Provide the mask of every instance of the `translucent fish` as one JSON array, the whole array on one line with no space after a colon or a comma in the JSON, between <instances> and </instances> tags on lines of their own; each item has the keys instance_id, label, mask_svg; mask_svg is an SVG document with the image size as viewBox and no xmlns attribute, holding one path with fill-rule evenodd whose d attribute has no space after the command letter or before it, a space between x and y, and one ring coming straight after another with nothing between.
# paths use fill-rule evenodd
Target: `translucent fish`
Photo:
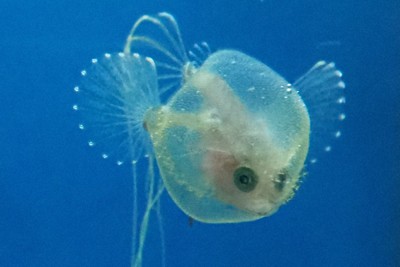
<instances>
[{"instance_id":1,"label":"translucent fish","mask_svg":"<svg viewBox=\"0 0 400 267\"><path fill-rule=\"evenodd\" d=\"M186 52L178 25L171 14L163 12L153 16L144 15L135 22L128 36L123 52L105 55L99 59L93 59L91 67L82 71L83 82L73 90L80 96L80 101L72 107L82 113L82 121L78 127L88 133L90 146L99 147L104 159L113 158L119 166L125 162L132 162L134 203L133 210L132 266L141 266L144 245L151 213L155 211L162 237L162 229L159 200L165 186L168 193L180 209L195 220L208 223L235 223L256 220L272 214L293 197L303 175L307 157L314 164L319 148L328 152L332 148L330 140L341 136L340 123L345 119L342 73L336 69L334 64L320 61L292 85L268 66L253 58L235 50L223 50L212 53L205 41L195 45L192 51ZM144 182L138 179L137 166L142 160L147 169ZM147 195L147 203L138 203L136 195L142 191ZM157 175L156 165L162 177Z\"/></svg>"},{"instance_id":2,"label":"translucent fish","mask_svg":"<svg viewBox=\"0 0 400 267\"><path fill-rule=\"evenodd\" d=\"M223 50L212 54L169 101L167 105L148 111L144 120L152 139L162 177L169 193L179 207L191 217L199 221L211 223L231 223L255 220L273 214L280 206L291 198L298 187L309 147L310 121L307 109L296 89L266 65L240 52L232 50ZM319 62L308 74L295 83L304 90L310 86L341 86L340 76L330 63ZM336 77L330 85L331 76Z\"/></svg>"}]
</instances>

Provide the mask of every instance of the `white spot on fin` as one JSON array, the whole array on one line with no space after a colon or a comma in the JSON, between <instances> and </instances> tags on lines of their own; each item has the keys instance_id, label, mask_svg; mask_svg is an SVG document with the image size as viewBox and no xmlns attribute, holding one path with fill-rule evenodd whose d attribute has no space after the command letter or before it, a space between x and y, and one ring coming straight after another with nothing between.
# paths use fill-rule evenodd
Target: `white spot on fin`
<instances>
[{"instance_id":1,"label":"white spot on fin","mask_svg":"<svg viewBox=\"0 0 400 267\"><path fill-rule=\"evenodd\" d=\"M146 57L146 59L145 57L146 61L150 63L153 68L155 68L155 64L154 60L150 57Z\"/></svg>"}]
</instances>

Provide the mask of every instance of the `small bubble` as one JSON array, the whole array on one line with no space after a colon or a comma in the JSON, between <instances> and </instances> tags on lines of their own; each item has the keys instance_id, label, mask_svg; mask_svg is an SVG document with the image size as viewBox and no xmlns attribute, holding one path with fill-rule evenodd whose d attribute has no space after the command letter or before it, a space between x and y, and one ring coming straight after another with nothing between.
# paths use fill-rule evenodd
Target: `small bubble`
<instances>
[{"instance_id":1,"label":"small bubble","mask_svg":"<svg viewBox=\"0 0 400 267\"><path fill-rule=\"evenodd\" d=\"M78 109L78 105L74 104L72 108L73 108L73 110L77 111Z\"/></svg>"},{"instance_id":2,"label":"small bubble","mask_svg":"<svg viewBox=\"0 0 400 267\"><path fill-rule=\"evenodd\" d=\"M102 156L103 159L107 159L109 157L108 154L103 153Z\"/></svg>"},{"instance_id":3,"label":"small bubble","mask_svg":"<svg viewBox=\"0 0 400 267\"><path fill-rule=\"evenodd\" d=\"M91 148L92 147L96 144L92 141L89 141L88 144Z\"/></svg>"},{"instance_id":4,"label":"small bubble","mask_svg":"<svg viewBox=\"0 0 400 267\"><path fill-rule=\"evenodd\" d=\"M137 164L137 160L132 160L131 164L132 162L132 166L133 165Z\"/></svg>"},{"instance_id":5,"label":"small bubble","mask_svg":"<svg viewBox=\"0 0 400 267\"><path fill-rule=\"evenodd\" d=\"M115 163L119 166L120 166L124 163L122 161L118 161Z\"/></svg>"},{"instance_id":6,"label":"small bubble","mask_svg":"<svg viewBox=\"0 0 400 267\"><path fill-rule=\"evenodd\" d=\"M310 161L311 164L315 164L317 161L317 159L316 158L312 158Z\"/></svg>"},{"instance_id":7,"label":"small bubble","mask_svg":"<svg viewBox=\"0 0 400 267\"><path fill-rule=\"evenodd\" d=\"M99 61L95 58L94 58L90 61L94 64L95 64Z\"/></svg>"},{"instance_id":8,"label":"small bubble","mask_svg":"<svg viewBox=\"0 0 400 267\"><path fill-rule=\"evenodd\" d=\"M122 52L119 52L118 55L118 56L122 58L126 55Z\"/></svg>"},{"instance_id":9,"label":"small bubble","mask_svg":"<svg viewBox=\"0 0 400 267\"><path fill-rule=\"evenodd\" d=\"M286 90L287 93L290 94L292 93L292 88L288 87Z\"/></svg>"},{"instance_id":10,"label":"small bubble","mask_svg":"<svg viewBox=\"0 0 400 267\"><path fill-rule=\"evenodd\" d=\"M87 75L87 71L86 70L82 70L81 73L82 76L86 76Z\"/></svg>"},{"instance_id":11,"label":"small bubble","mask_svg":"<svg viewBox=\"0 0 400 267\"><path fill-rule=\"evenodd\" d=\"M338 138L341 136L341 131L337 131L335 134L335 137Z\"/></svg>"},{"instance_id":12,"label":"small bubble","mask_svg":"<svg viewBox=\"0 0 400 267\"><path fill-rule=\"evenodd\" d=\"M252 92L255 91L255 87L253 86L247 89L248 92Z\"/></svg>"},{"instance_id":13,"label":"small bubble","mask_svg":"<svg viewBox=\"0 0 400 267\"><path fill-rule=\"evenodd\" d=\"M111 58L111 54L107 53L105 53L104 56L105 58L110 59Z\"/></svg>"},{"instance_id":14,"label":"small bubble","mask_svg":"<svg viewBox=\"0 0 400 267\"><path fill-rule=\"evenodd\" d=\"M327 146L323 149L327 152L330 152L331 150L331 146Z\"/></svg>"},{"instance_id":15,"label":"small bubble","mask_svg":"<svg viewBox=\"0 0 400 267\"><path fill-rule=\"evenodd\" d=\"M145 158L149 158L149 154L145 154L144 156Z\"/></svg>"},{"instance_id":16,"label":"small bubble","mask_svg":"<svg viewBox=\"0 0 400 267\"><path fill-rule=\"evenodd\" d=\"M261 96L261 100L262 98L264 101L265 97L266 96Z\"/></svg>"},{"instance_id":17,"label":"small bubble","mask_svg":"<svg viewBox=\"0 0 400 267\"><path fill-rule=\"evenodd\" d=\"M231 62L232 66L234 64L236 64L236 62L237 61L233 60Z\"/></svg>"},{"instance_id":18,"label":"small bubble","mask_svg":"<svg viewBox=\"0 0 400 267\"><path fill-rule=\"evenodd\" d=\"M83 124L79 124L78 126L80 130L84 130L85 128Z\"/></svg>"},{"instance_id":19,"label":"small bubble","mask_svg":"<svg viewBox=\"0 0 400 267\"><path fill-rule=\"evenodd\" d=\"M74 90L74 92L78 93L80 89L78 86L75 86L73 90Z\"/></svg>"},{"instance_id":20,"label":"small bubble","mask_svg":"<svg viewBox=\"0 0 400 267\"><path fill-rule=\"evenodd\" d=\"M133 53L133 57L137 58L138 60L140 57L141 56L137 53Z\"/></svg>"},{"instance_id":21,"label":"small bubble","mask_svg":"<svg viewBox=\"0 0 400 267\"><path fill-rule=\"evenodd\" d=\"M344 89L345 87L345 83L342 81L340 81L337 85L339 88Z\"/></svg>"},{"instance_id":22,"label":"small bubble","mask_svg":"<svg viewBox=\"0 0 400 267\"><path fill-rule=\"evenodd\" d=\"M185 190L188 190L188 192L193 192L196 190L192 189L194 188L190 186L185 188L187 189Z\"/></svg>"},{"instance_id":23,"label":"small bubble","mask_svg":"<svg viewBox=\"0 0 400 267\"><path fill-rule=\"evenodd\" d=\"M346 118L346 116L343 112L341 115L340 113L338 119L342 121Z\"/></svg>"}]
</instances>

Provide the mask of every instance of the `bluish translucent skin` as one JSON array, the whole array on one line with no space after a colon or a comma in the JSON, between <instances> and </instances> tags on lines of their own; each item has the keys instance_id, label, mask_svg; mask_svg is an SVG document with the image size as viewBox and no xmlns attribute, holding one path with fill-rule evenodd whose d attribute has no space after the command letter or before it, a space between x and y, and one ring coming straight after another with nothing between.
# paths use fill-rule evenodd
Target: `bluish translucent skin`
<instances>
[{"instance_id":1,"label":"bluish translucent skin","mask_svg":"<svg viewBox=\"0 0 400 267\"><path fill-rule=\"evenodd\" d=\"M292 197L298 183L307 153L309 144L310 124L306 107L297 92L288 86L288 82L264 64L238 51L224 50L212 54L196 72L188 78L183 86L170 100L167 105L149 110L145 116L146 126L151 136L159 167L168 192L179 207L191 217L199 221L213 223L230 223L255 220L271 214ZM241 191L234 182L234 171L242 167L250 169L257 175L257 185L249 192Z\"/></svg>"}]
</instances>

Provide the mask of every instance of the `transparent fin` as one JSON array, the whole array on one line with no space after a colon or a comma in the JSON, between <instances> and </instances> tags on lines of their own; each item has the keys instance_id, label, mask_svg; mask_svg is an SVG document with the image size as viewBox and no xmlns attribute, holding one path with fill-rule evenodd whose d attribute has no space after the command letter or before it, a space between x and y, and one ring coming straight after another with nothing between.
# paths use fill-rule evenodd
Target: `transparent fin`
<instances>
[{"instance_id":1,"label":"transparent fin","mask_svg":"<svg viewBox=\"0 0 400 267\"><path fill-rule=\"evenodd\" d=\"M324 61L319 61L305 74L296 81L293 85L299 92L305 103L309 112L311 125L310 146L308 157L308 163L316 163L319 155L323 152L327 152L331 151L334 140L338 138L342 135L342 123L346 116L344 112L344 105L346 101L344 94L345 83L342 80L342 74L335 66L334 62L328 63Z\"/></svg>"},{"instance_id":2,"label":"transparent fin","mask_svg":"<svg viewBox=\"0 0 400 267\"><path fill-rule=\"evenodd\" d=\"M143 127L143 117L146 110L160 104L157 86L157 75L153 59L142 57L138 54L127 54L122 52L114 54L104 54L100 59L93 59L90 67L82 71L82 81L80 86L75 86L74 91L78 94L77 104L73 105L73 109L80 113L82 120L78 127L87 134L89 146L98 147L103 158L112 158L119 165L127 161L136 162L142 155L151 151L151 144L147 133Z\"/></svg>"},{"instance_id":3,"label":"transparent fin","mask_svg":"<svg viewBox=\"0 0 400 267\"><path fill-rule=\"evenodd\" d=\"M125 53L138 52L143 55L151 57L155 60L157 68L160 92L163 93L176 91L181 84L184 78L184 67L189 61L182 39L179 27L174 17L170 13L162 12L154 16L144 15L137 20L133 26L127 38L124 50Z\"/></svg>"},{"instance_id":4,"label":"transparent fin","mask_svg":"<svg viewBox=\"0 0 400 267\"><path fill-rule=\"evenodd\" d=\"M190 60L195 68L199 68L208 57L211 53L211 50L208 44L209 43L202 41L204 42L199 43L195 43L192 50L189 50L188 54L190 59Z\"/></svg>"}]
</instances>

